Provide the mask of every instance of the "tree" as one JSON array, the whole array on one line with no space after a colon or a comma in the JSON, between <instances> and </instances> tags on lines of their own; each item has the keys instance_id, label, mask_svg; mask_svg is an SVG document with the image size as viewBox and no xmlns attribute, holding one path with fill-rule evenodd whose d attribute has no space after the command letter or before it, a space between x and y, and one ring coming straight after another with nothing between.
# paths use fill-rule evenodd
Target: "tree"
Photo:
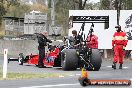
<instances>
[{"instance_id":1,"label":"tree","mask_svg":"<svg viewBox=\"0 0 132 88\"><path fill-rule=\"evenodd\" d=\"M101 9L109 10L110 8L110 1L108 0L101 0Z\"/></svg>"},{"instance_id":2,"label":"tree","mask_svg":"<svg viewBox=\"0 0 132 88\"><path fill-rule=\"evenodd\" d=\"M2 18L4 14L5 16L6 11L4 7L3 2L0 2L0 26L2 22Z\"/></svg>"},{"instance_id":3,"label":"tree","mask_svg":"<svg viewBox=\"0 0 132 88\"><path fill-rule=\"evenodd\" d=\"M99 6L99 4L95 4L87 2L90 0L54 0L55 2L55 20L56 18L55 24L58 25L62 25L64 30L65 30L65 33L68 28L68 24L69 25L68 23L69 19L69 10L76 10L91 9L97 9ZM52 7L51 4L51 0L48 0L48 7L52 8L50 7Z\"/></svg>"},{"instance_id":4,"label":"tree","mask_svg":"<svg viewBox=\"0 0 132 88\"><path fill-rule=\"evenodd\" d=\"M21 5L19 0L1 0L0 3L0 27L2 22L2 17L5 16L9 16L14 17L12 16L17 17L23 17L25 12L28 12L30 9L31 8L27 5L23 4Z\"/></svg>"},{"instance_id":5,"label":"tree","mask_svg":"<svg viewBox=\"0 0 132 88\"><path fill-rule=\"evenodd\" d=\"M101 9L117 9L117 3L120 2L120 7L121 5L120 9L128 10L132 9L131 5L132 7L132 0L101 0Z\"/></svg>"},{"instance_id":6,"label":"tree","mask_svg":"<svg viewBox=\"0 0 132 88\"><path fill-rule=\"evenodd\" d=\"M30 11L30 6L25 4L20 4L19 2L15 3L11 2L13 3L9 2L6 2L4 8L5 6L6 11L7 11L5 15L5 16L18 17L24 17L24 15L25 13Z\"/></svg>"},{"instance_id":7,"label":"tree","mask_svg":"<svg viewBox=\"0 0 132 88\"><path fill-rule=\"evenodd\" d=\"M122 0L122 9L124 9L131 10L132 8L132 0Z\"/></svg>"},{"instance_id":8,"label":"tree","mask_svg":"<svg viewBox=\"0 0 132 88\"><path fill-rule=\"evenodd\" d=\"M62 22L67 22L68 20L69 15L68 17L69 13L69 9L70 10L76 9L75 3L73 1L75 0L56 0L55 7L56 16L57 22L56 20L57 24L61 24L60 25L64 23ZM67 25L66 24L66 26L67 26Z\"/></svg>"},{"instance_id":9,"label":"tree","mask_svg":"<svg viewBox=\"0 0 132 88\"><path fill-rule=\"evenodd\" d=\"M49 0L48 3L48 8L51 8L51 0Z\"/></svg>"},{"instance_id":10,"label":"tree","mask_svg":"<svg viewBox=\"0 0 132 88\"><path fill-rule=\"evenodd\" d=\"M18 5L20 6L14 5L10 5L10 7L9 7L7 12L5 16L18 17L24 17L24 14L30 12L30 6L29 6L25 4L21 5Z\"/></svg>"},{"instance_id":11,"label":"tree","mask_svg":"<svg viewBox=\"0 0 132 88\"><path fill-rule=\"evenodd\" d=\"M36 4L31 5L31 10L34 10L47 13L48 9L46 5L44 5L36 3Z\"/></svg>"}]
</instances>

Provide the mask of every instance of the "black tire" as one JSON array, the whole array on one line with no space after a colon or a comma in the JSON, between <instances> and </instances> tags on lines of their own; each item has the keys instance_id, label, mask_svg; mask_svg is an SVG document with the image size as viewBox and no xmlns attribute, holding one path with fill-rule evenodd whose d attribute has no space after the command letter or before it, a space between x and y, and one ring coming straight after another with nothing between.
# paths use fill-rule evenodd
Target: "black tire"
<instances>
[{"instance_id":1,"label":"black tire","mask_svg":"<svg viewBox=\"0 0 132 88\"><path fill-rule=\"evenodd\" d=\"M78 66L78 59L77 54L75 49L66 49L62 51L61 54L61 63L62 69L66 71L71 70L76 70Z\"/></svg>"},{"instance_id":2,"label":"black tire","mask_svg":"<svg viewBox=\"0 0 132 88\"><path fill-rule=\"evenodd\" d=\"M102 61L101 55L98 49L92 49L92 53L91 56L90 61L94 68L94 69L91 70L98 71L99 71L100 67L101 67Z\"/></svg>"},{"instance_id":3,"label":"black tire","mask_svg":"<svg viewBox=\"0 0 132 88\"><path fill-rule=\"evenodd\" d=\"M18 61L19 65L23 65L24 61L23 63L24 59L23 53L20 53L18 59Z\"/></svg>"},{"instance_id":4,"label":"black tire","mask_svg":"<svg viewBox=\"0 0 132 88\"><path fill-rule=\"evenodd\" d=\"M36 67L38 67L38 64L35 64Z\"/></svg>"}]
</instances>

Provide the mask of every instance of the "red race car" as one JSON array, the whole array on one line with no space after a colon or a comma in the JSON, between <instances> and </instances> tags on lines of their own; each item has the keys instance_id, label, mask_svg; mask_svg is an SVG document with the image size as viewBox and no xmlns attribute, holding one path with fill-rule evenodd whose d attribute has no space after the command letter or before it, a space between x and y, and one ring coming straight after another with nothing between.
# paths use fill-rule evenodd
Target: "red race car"
<instances>
[{"instance_id":1,"label":"red race car","mask_svg":"<svg viewBox=\"0 0 132 88\"><path fill-rule=\"evenodd\" d=\"M61 67L60 51L60 49L57 45L57 48L56 46L48 45L48 49L49 49L45 54L45 58L43 60L44 65L47 67ZM18 61L19 63L19 65L23 65L23 63L25 63L32 64L37 66L38 64L39 55L37 54L36 54L32 55L34 54L28 55L24 57L23 53L20 53L18 59L12 59L10 58L9 57L8 62L11 61Z\"/></svg>"}]
</instances>

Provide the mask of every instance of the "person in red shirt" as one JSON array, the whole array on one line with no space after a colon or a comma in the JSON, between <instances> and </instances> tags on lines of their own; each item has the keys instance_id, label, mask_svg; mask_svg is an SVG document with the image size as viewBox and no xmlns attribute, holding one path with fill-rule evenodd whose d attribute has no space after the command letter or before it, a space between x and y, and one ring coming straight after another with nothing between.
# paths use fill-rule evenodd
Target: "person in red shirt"
<instances>
[{"instance_id":1,"label":"person in red shirt","mask_svg":"<svg viewBox=\"0 0 132 88\"><path fill-rule=\"evenodd\" d=\"M93 33L94 31L92 30L94 29L90 30L90 36L89 34L86 40L87 40L86 46L87 45L88 48L92 48L97 49L98 47L98 37Z\"/></svg>"},{"instance_id":2,"label":"person in red shirt","mask_svg":"<svg viewBox=\"0 0 132 88\"><path fill-rule=\"evenodd\" d=\"M116 63L119 61L120 64L119 69L122 69L123 59L124 52L123 51L125 48L127 44L128 40L126 34L126 33L121 30L121 26L119 25L115 27L117 32L114 33L112 41L112 48L114 51L114 55L112 68L115 69L116 69Z\"/></svg>"}]
</instances>

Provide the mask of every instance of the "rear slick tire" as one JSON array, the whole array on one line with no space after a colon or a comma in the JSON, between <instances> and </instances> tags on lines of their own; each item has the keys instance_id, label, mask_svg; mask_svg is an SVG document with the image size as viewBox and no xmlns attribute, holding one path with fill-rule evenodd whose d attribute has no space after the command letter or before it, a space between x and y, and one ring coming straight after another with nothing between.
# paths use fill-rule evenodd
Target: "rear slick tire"
<instances>
[{"instance_id":1,"label":"rear slick tire","mask_svg":"<svg viewBox=\"0 0 132 88\"><path fill-rule=\"evenodd\" d=\"M77 54L75 49L66 49L62 51L61 54L61 63L62 69L66 71L71 70L76 70L78 66L78 59Z\"/></svg>"}]
</instances>

